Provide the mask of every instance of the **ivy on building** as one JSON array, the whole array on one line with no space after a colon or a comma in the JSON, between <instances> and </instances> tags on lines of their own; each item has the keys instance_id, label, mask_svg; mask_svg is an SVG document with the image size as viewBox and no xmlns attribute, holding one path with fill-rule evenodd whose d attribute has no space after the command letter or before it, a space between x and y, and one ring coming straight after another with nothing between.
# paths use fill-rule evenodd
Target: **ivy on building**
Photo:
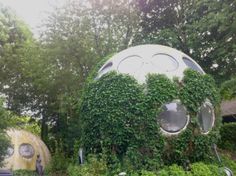
<instances>
[{"instance_id":1,"label":"ivy on building","mask_svg":"<svg viewBox=\"0 0 236 176\"><path fill-rule=\"evenodd\" d=\"M184 77L181 81L176 78L171 80L164 75L154 74L148 75L145 84L141 85L131 76L114 72L110 72L97 79L89 79L83 99L79 109L81 118L82 128L83 134L81 139L86 152L96 154L101 153L107 156L107 163L118 162L123 163L128 162L135 169L157 169L161 167L165 164L170 165L174 163L183 165L187 162L194 162L208 160L212 160L211 145L217 142L219 135L219 124L217 121L213 128L207 135L201 133L198 122L197 115L200 107L207 99L212 103L217 112L220 100L218 90L212 77L204 73L204 75L192 70L185 70ZM182 104L186 107L190 117L190 121L186 129L178 135L170 136L164 136L160 130L160 125L158 122L158 115L161 111L161 106L176 99L180 100ZM216 119L220 119L217 115Z\"/></svg>"}]
</instances>

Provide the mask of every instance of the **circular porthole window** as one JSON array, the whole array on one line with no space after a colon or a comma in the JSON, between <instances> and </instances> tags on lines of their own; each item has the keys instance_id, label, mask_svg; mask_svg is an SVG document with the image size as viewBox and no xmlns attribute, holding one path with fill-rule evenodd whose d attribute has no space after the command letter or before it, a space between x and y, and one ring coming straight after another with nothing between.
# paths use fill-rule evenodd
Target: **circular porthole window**
<instances>
[{"instance_id":1,"label":"circular porthole window","mask_svg":"<svg viewBox=\"0 0 236 176\"><path fill-rule=\"evenodd\" d=\"M187 125L189 120L189 116L187 114L186 108L178 101L174 101L170 103L168 103L162 106L162 112L159 114L158 119L159 122L162 130L165 132L173 134L177 133L184 129Z\"/></svg>"},{"instance_id":2,"label":"circular porthole window","mask_svg":"<svg viewBox=\"0 0 236 176\"><path fill-rule=\"evenodd\" d=\"M191 69L196 71L202 74L204 74L204 73L200 67L195 63L193 61L186 57L184 57L182 58L187 67L191 68Z\"/></svg>"},{"instance_id":3,"label":"circular porthole window","mask_svg":"<svg viewBox=\"0 0 236 176\"><path fill-rule=\"evenodd\" d=\"M107 72L107 70L108 72L110 68L111 68L113 64L114 63L110 62L108 63L102 68L100 72L102 73L100 74L103 74Z\"/></svg>"},{"instance_id":4,"label":"circular porthole window","mask_svg":"<svg viewBox=\"0 0 236 176\"><path fill-rule=\"evenodd\" d=\"M164 53L160 53L155 55L151 58L151 63L157 67L159 69L163 71L169 72L174 71L178 69L179 65L176 59L169 55Z\"/></svg>"},{"instance_id":5,"label":"circular porthole window","mask_svg":"<svg viewBox=\"0 0 236 176\"><path fill-rule=\"evenodd\" d=\"M208 133L211 129L213 127L215 118L213 106L209 102L205 102L200 108L198 115L198 120L200 127L201 131L204 133Z\"/></svg>"},{"instance_id":6,"label":"circular porthole window","mask_svg":"<svg viewBox=\"0 0 236 176\"><path fill-rule=\"evenodd\" d=\"M19 150L19 154L23 157L29 159L33 157L35 152L33 146L30 144L24 143L20 145Z\"/></svg>"},{"instance_id":7,"label":"circular porthole window","mask_svg":"<svg viewBox=\"0 0 236 176\"><path fill-rule=\"evenodd\" d=\"M143 64L143 61L141 57L140 56L132 55L134 56L130 56L122 60L119 64L117 68L117 70L121 73L133 75L142 68Z\"/></svg>"},{"instance_id":8,"label":"circular porthole window","mask_svg":"<svg viewBox=\"0 0 236 176\"><path fill-rule=\"evenodd\" d=\"M101 70L99 71L98 75L97 79L98 78L110 71L113 65L113 63L112 62L108 62L107 64L103 66Z\"/></svg>"},{"instance_id":9,"label":"circular porthole window","mask_svg":"<svg viewBox=\"0 0 236 176\"><path fill-rule=\"evenodd\" d=\"M14 147L13 146L9 146L7 150L7 153L5 157L7 158L11 157L14 153Z\"/></svg>"}]
</instances>

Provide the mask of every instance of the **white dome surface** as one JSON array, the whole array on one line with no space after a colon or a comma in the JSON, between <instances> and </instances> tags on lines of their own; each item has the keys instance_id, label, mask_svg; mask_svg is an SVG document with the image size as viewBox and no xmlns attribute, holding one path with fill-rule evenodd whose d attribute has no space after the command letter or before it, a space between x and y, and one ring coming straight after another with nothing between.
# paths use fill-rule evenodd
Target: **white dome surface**
<instances>
[{"instance_id":1,"label":"white dome surface","mask_svg":"<svg viewBox=\"0 0 236 176\"><path fill-rule=\"evenodd\" d=\"M141 45L132 47L122 51L116 54L107 61L101 68L98 72L98 78L107 73L111 71L116 71L119 73L128 74L132 76L140 83L145 83L147 74L163 74L170 78L177 77L181 80L184 76L183 73L185 69L190 68L204 74L204 72L200 66L192 59L187 55L175 49L166 46L158 45Z\"/></svg>"}]
</instances>

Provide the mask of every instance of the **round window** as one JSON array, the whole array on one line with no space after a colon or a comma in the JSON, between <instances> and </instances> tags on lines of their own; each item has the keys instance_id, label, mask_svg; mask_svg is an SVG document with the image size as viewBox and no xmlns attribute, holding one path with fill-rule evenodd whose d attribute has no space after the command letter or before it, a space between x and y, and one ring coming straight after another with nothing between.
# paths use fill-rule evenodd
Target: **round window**
<instances>
[{"instance_id":1,"label":"round window","mask_svg":"<svg viewBox=\"0 0 236 176\"><path fill-rule=\"evenodd\" d=\"M198 115L198 119L200 127L203 133L206 133L210 131L214 124L214 111L212 105L209 103L207 102L203 104L200 108Z\"/></svg>"},{"instance_id":2,"label":"round window","mask_svg":"<svg viewBox=\"0 0 236 176\"><path fill-rule=\"evenodd\" d=\"M19 148L19 152L21 156L28 159L33 157L35 152L34 153L34 149L32 145L25 143L23 144L21 144Z\"/></svg>"},{"instance_id":3,"label":"round window","mask_svg":"<svg viewBox=\"0 0 236 176\"><path fill-rule=\"evenodd\" d=\"M158 121L160 122L161 129L169 133L174 133L178 132L183 129L187 124L189 119L187 114L186 109L181 103L177 101L173 101L173 102L165 104L166 105L162 106L162 111L159 115L158 117Z\"/></svg>"},{"instance_id":4,"label":"round window","mask_svg":"<svg viewBox=\"0 0 236 176\"><path fill-rule=\"evenodd\" d=\"M7 153L5 157L7 158L11 157L14 153L14 147L13 146L9 146L7 150Z\"/></svg>"},{"instance_id":5,"label":"round window","mask_svg":"<svg viewBox=\"0 0 236 176\"><path fill-rule=\"evenodd\" d=\"M142 58L140 56L132 55L134 56L130 56L122 60L119 64L117 68L120 73L123 73L133 75L142 68L143 64Z\"/></svg>"},{"instance_id":6,"label":"round window","mask_svg":"<svg viewBox=\"0 0 236 176\"><path fill-rule=\"evenodd\" d=\"M103 66L101 70L99 72L98 77L100 77L105 74L112 68L113 64L112 62L108 62L107 64Z\"/></svg>"},{"instance_id":7,"label":"round window","mask_svg":"<svg viewBox=\"0 0 236 176\"><path fill-rule=\"evenodd\" d=\"M187 67L191 68L193 70L197 71L202 74L204 74L204 73L200 67L195 63L193 61L186 57L184 57L182 58Z\"/></svg>"}]
</instances>

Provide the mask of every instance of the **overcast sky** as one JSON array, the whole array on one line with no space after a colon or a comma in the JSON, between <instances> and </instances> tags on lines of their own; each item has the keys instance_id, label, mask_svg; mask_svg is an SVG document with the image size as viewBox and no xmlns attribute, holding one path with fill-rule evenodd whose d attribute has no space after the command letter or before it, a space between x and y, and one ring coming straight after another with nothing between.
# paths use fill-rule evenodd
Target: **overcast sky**
<instances>
[{"instance_id":1,"label":"overcast sky","mask_svg":"<svg viewBox=\"0 0 236 176\"><path fill-rule=\"evenodd\" d=\"M33 33L37 35L38 33L38 27L42 21L42 20L46 18L48 13L45 13L52 11L53 7L53 6L57 5L58 6L62 5L66 0L0 0L0 4L1 3L6 6L8 6L16 12L17 16L18 16L25 21L25 23L29 25Z\"/></svg>"}]
</instances>

